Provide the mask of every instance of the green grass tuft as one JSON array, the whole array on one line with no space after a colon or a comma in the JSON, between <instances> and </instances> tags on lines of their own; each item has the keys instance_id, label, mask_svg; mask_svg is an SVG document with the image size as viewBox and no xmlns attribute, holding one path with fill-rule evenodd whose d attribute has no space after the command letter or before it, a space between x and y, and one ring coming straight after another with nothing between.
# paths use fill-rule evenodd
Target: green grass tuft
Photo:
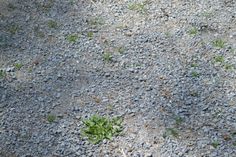
<instances>
[{"instance_id":1,"label":"green grass tuft","mask_svg":"<svg viewBox=\"0 0 236 157\"><path fill-rule=\"evenodd\" d=\"M82 136L88 138L88 139L91 143L96 144L100 142L105 139L112 139L112 137L119 135L123 129L122 128L122 119L120 118L111 118L111 119L97 115L94 115L88 119L83 121L83 123L85 126L81 131Z\"/></svg>"},{"instance_id":2,"label":"green grass tuft","mask_svg":"<svg viewBox=\"0 0 236 157\"><path fill-rule=\"evenodd\" d=\"M56 116L51 114L50 113L47 117L47 121L50 123L52 123L56 120Z\"/></svg>"},{"instance_id":3,"label":"green grass tuft","mask_svg":"<svg viewBox=\"0 0 236 157\"><path fill-rule=\"evenodd\" d=\"M92 18L87 21L89 25L94 26L104 25L105 23L104 19L100 17L94 17L96 18Z\"/></svg>"},{"instance_id":4,"label":"green grass tuft","mask_svg":"<svg viewBox=\"0 0 236 157\"><path fill-rule=\"evenodd\" d=\"M224 56L217 56L215 57L214 58L215 62L223 63L225 59L224 60Z\"/></svg>"},{"instance_id":5,"label":"green grass tuft","mask_svg":"<svg viewBox=\"0 0 236 157\"><path fill-rule=\"evenodd\" d=\"M58 26L57 22L53 20L49 20L47 24L49 28L53 28L54 29L58 28Z\"/></svg>"},{"instance_id":6,"label":"green grass tuft","mask_svg":"<svg viewBox=\"0 0 236 157\"><path fill-rule=\"evenodd\" d=\"M198 68L198 64L194 63L192 63L191 66L192 67L196 68L197 66Z\"/></svg>"},{"instance_id":7,"label":"green grass tuft","mask_svg":"<svg viewBox=\"0 0 236 157\"><path fill-rule=\"evenodd\" d=\"M163 133L163 138L165 138L169 136L172 136L176 138L179 136L177 129L173 128L167 128L164 134Z\"/></svg>"},{"instance_id":8,"label":"green grass tuft","mask_svg":"<svg viewBox=\"0 0 236 157\"><path fill-rule=\"evenodd\" d=\"M228 63L227 62L224 66L226 70L232 70L233 69L233 65L232 65Z\"/></svg>"},{"instance_id":9,"label":"green grass tuft","mask_svg":"<svg viewBox=\"0 0 236 157\"><path fill-rule=\"evenodd\" d=\"M103 60L107 62L111 61L112 59L112 54L109 52L105 52L103 55Z\"/></svg>"},{"instance_id":10,"label":"green grass tuft","mask_svg":"<svg viewBox=\"0 0 236 157\"><path fill-rule=\"evenodd\" d=\"M125 52L125 48L121 46L122 47L118 47L117 49L120 54L123 54Z\"/></svg>"},{"instance_id":11,"label":"green grass tuft","mask_svg":"<svg viewBox=\"0 0 236 157\"><path fill-rule=\"evenodd\" d=\"M70 34L72 35L68 35L66 39L68 39L66 40L72 43L76 42L78 39L79 38L77 34Z\"/></svg>"},{"instance_id":12,"label":"green grass tuft","mask_svg":"<svg viewBox=\"0 0 236 157\"><path fill-rule=\"evenodd\" d=\"M183 121L183 119L181 117L177 116L175 118L175 123L178 127Z\"/></svg>"},{"instance_id":13,"label":"green grass tuft","mask_svg":"<svg viewBox=\"0 0 236 157\"><path fill-rule=\"evenodd\" d=\"M212 42L212 43L214 47L220 48L224 48L226 43L224 43L226 42L221 39L217 39Z\"/></svg>"},{"instance_id":14,"label":"green grass tuft","mask_svg":"<svg viewBox=\"0 0 236 157\"><path fill-rule=\"evenodd\" d=\"M131 10L136 11L142 13L144 13L148 10L146 8L147 2L143 2L141 3L131 3L128 5L128 9Z\"/></svg>"},{"instance_id":15,"label":"green grass tuft","mask_svg":"<svg viewBox=\"0 0 236 157\"><path fill-rule=\"evenodd\" d=\"M195 27L192 28L188 31L189 35L193 35L193 36L197 35L198 31L199 30Z\"/></svg>"},{"instance_id":16,"label":"green grass tuft","mask_svg":"<svg viewBox=\"0 0 236 157\"><path fill-rule=\"evenodd\" d=\"M200 74L194 71L191 73L191 76L195 78L200 76Z\"/></svg>"},{"instance_id":17,"label":"green grass tuft","mask_svg":"<svg viewBox=\"0 0 236 157\"><path fill-rule=\"evenodd\" d=\"M5 77L6 76L6 72L4 70L0 70L0 79Z\"/></svg>"},{"instance_id":18,"label":"green grass tuft","mask_svg":"<svg viewBox=\"0 0 236 157\"><path fill-rule=\"evenodd\" d=\"M215 148L216 148L221 144L217 141L215 141L210 144Z\"/></svg>"},{"instance_id":19,"label":"green grass tuft","mask_svg":"<svg viewBox=\"0 0 236 157\"><path fill-rule=\"evenodd\" d=\"M94 34L92 33L94 32L87 32L87 37L91 40L92 39Z\"/></svg>"},{"instance_id":20,"label":"green grass tuft","mask_svg":"<svg viewBox=\"0 0 236 157\"><path fill-rule=\"evenodd\" d=\"M20 70L23 66L23 64L19 63L15 63L14 65L15 69Z\"/></svg>"}]
</instances>

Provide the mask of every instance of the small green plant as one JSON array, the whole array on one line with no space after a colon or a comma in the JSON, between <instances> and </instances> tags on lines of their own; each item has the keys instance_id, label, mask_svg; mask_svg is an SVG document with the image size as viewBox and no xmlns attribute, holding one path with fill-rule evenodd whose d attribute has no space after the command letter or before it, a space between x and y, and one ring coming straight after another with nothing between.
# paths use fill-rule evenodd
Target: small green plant
<instances>
[{"instance_id":1,"label":"small green plant","mask_svg":"<svg viewBox=\"0 0 236 157\"><path fill-rule=\"evenodd\" d=\"M83 125L84 123L85 127L81 129L81 132L82 136L88 138L88 139L91 143L96 144L100 142L105 139L112 139L112 137L119 135L123 129L122 126L122 119L120 118L108 118L97 115L93 115L93 116L86 120L83 120Z\"/></svg>"},{"instance_id":2,"label":"small green plant","mask_svg":"<svg viewBox=\"0 0 236 157\"><path fill-rule=\"evenodd\" d=\"M66 40L72 43L76 42L78 39L79 38L77 34L70 34L72 35L68 35L66 39L68 39Z\"/></svg>"},{"instance_id":3,"label":"small green plant","mask_svg":"<svg viewBox=\"0 0 236 157\"><path fill-rule=\"evenodd\" d=\"M173 128L167 128L164 134L163 133L163 138L165 138L169 136L172 136L176 138L179 136L177 129Z\"/></svg>"},{"instance_id":4,"label":"small green plant","mask_svg":"<svg viewBox=\"0 0 236 157\"><path fill-rule=\"evenodd\" d=\"M233 69L233 65L232 65L228 63L227 62L224 66L226 70L232 70Z\"/></svg>"},{"instance_id":5,"label":"small green plant","mask_svg":"<svg viewBox=\"0 0 236 157\"><path fill-rule=\"evenodd\" d=\"M191 73L191 76L195 78L198 77L199 77L200 74L194 71Z\"/></svg>"},{"instance_id":6,"label":"small green plant","mask_svg":"<svg viewBox=\"0 0 236 157\"><path fill-rule=\"evenodd\" d=\"M50 123L52 123L56 120L56 116L51 114L50 113L47 117L47 121Z\"/></svg>"},{"instance_id":7,"label":"small green plant","mask_svg":"<svg viewBox=\"0 0 236 157\"><path fill-rule=\"evenodd\" d=\"M19 63L15 63L14 65L15 69L20 70L23 66L23 64Z\"/></svg>"},{"instance_id":8,"label":"small green plant","mask_svg":"<svg viewBox=\"0 0 236 157\"><path fill-rule=\"evenodd\" d=\"M75 1L74 0L70 0L69 3L70 5L74 5L75 3Z\"/></svg>"},{"instance_id":9,"label":"small green plant","mask_svg":"<svg viewBox=\"0 0 236 157\"><path fill-rule=\"evenodd\" d=\"M167 32L164 32L164 35L168 38L172 36L172 35L169 31L165 31Z\"/></svg>"},{"instance_id":10,"label":"small green plant","mask_svg":"<svg viewBox=\"0 0 236 157\"><path fill-rule=\"evenodd\" d=\"M53 20L49 20L47 24L49 28L53 28L54 29L58 28L58 26L57 22Z\"/></svg>"},{"instance_id":11,"label":"small green plant","mask_svg":"<svg viewBox=\"0 0 236 157\"><path fill-rule=\"evenodd\" d=\"M131 3L128 5L128 9L131 10L143 13L144 13L148 10L144 7L148 4L145 2L141 2L143 3Z\"/></svg>"},{"instance_id":12,"label":"small green plant","mask_svg":"<svg viewBox=\"0 0 236 157\"><path fill-rule=\"evenodd\" d=\"M6 72L4 70L0 70L0 79L5 77L6 76Z\"/></svg>"},{"instance_id":13,"label":"small green plant","mask_svg":"<svg viewBox=\"0 0 236 157\"><path fill-rule=\"evenodd\" d=\"M88 20L88 24L92 26L95 26L104 25L105 21L100 17L94 17L96 18L92 18Z\"/></svg>"},{"instance_id":14,"label":"small green plant","mask_svg":"<svg viewBox=\"0 0 236 157\"><path fill-rule=\"evenodd\" d=\"M224 61L224 56L218 56L214 57L215 62L223 63Z\"/></svg>"},{"instance_id":15,"label":"small green plant","mask_svg":"<svg viewBox=\"0 0 236 157\"><path fill-rule=\"evenodd\" d=\"M120 54L123 54L125 52L125 48L121 46L122 47L118 47L117 49Z\"/></svg>"},{"instance_id":16,"label":"small green plant","mask_svg":"<svg viewBox=\"0 0 236 157\"><path fill-rule=\"evenodd\" d=\"M19 31L19 26L14 24L15 25L11 25L8 29L8 33L9 32L14 35L15 34Z\"/></svg>"},{"instance_id":17,"label":"small green plant","mask_svg":"<svg viewBox=\"0 0 236 157\"><path fill-rule=\"evenodd\" d=\"M112 60L112 54L109 52L105 52L103 55L103 57L104 61L108 62Z\"/></svg>"},{"instance_id":18,"label":"small green plant","mask_svg":"<svg viewBox=\"0 0 236 157\"><path fill-rule=\"evenodd\" d=\"M94 34L92 33L94 32L88 32L87 35L88 38L91 39L92 39Z\"/></svg>"},{"instance_id":19,"label":"small green plant","mask_svg":"<svg viewBox=\"0 0 236 157\"><path fill-rule=\"evenodd\" d=\"M188 31L189 35L193 35L194 36L198 33L198 29L195 27L192 28Z\"/></svg>"},{"instance_id":20,"label":"small green plant","mask_svg":"<svg viewBox=\"0 0 236 157\"><path fill-rule=\"evenodd\" d=\"M110 110L114 109L113 108L113 105L109 104L108 106L107 104L107 109Z\"/></svg>"},{"instance_id":21,"label":"small green plant","mask_svg":"<svg viewBox=\"0 0 236 157\"><path fill-rule=\"evenodd\" d=\"M204 41L200 41L201 46L205 46L206 44L206 42Z\"/></svg>"},{"instance_id":22,"label":"small green plant","mask_svg":"<svg viewBox=\"0 0 236 157\"><path fill-rule=\"evenodd\" d=\"M175 123L178 127L183 121L183 120L180 116L176 116L175 119Z\"/></svg>"},{"instance_id":23,"label":"small green plant","mask_svg":"<svg viewBox=\"0 0 236 157\"><path fill-rule=\"evenodd\" d=\"M225 42L221 39L217 39L212 42L212 43L214 47L220 48L224 48L225 46Z\"/></svg>"},{"instance_id":24,"label":"small green plant","mask_svg":"<svg viewBox=\"0 0 236 157\"><path fill-rule=\"evenodd\" d=\"M235 49L231 47L230 46L229 50L231 53L235 53L236 51L235 52L236 49Z\"/></svg>"},{"instance_id":25,"label":"small green plant","mask_svg":"<svg viewBox=\"0 0 236 157\"><path fill-rule=\"evenodd\" d=\"M217 141L214 141L210 144L215 148L216 148L221 144Z\"/></svg>"},{"instance_id":26,"label":"small green plant","mask_svg":"<svg viewBox=\"0 0 236 157\"><path fill-rule=\"evenodd\" d=\"M192 67L196 68L197 66L198 68L198 64L194 63L192 63L191 66Z\"/></svg>"}]
</instances>

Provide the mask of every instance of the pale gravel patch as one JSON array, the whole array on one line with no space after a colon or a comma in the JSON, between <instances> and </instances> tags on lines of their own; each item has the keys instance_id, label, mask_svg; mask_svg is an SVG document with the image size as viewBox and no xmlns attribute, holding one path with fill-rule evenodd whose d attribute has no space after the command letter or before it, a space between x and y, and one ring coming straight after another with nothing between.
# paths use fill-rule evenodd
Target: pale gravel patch
<instances>
[{"instance_id":1,"label":"pale gravel patch","mask_svg":"<svg viewBox=\"0 0 236 157\"><path fill-rule=\"evenodd\" d=\"M0 156L83 156L110 156L154 157L185 156L193 157L208 156L234 156L235 152L236 130L235 67L235 52L236 46L235 13L236 3L231 0L184 1L147 0L146 11L142 13L128 8L131 3L144 1L117 0L101 1L79 1L75 0L67 1L55 0L23 1L13 0L0 2L1 13L0 29L0 69L7 71L7 75L0 79ZM96 113L106 116L122 116L124 120L124 128L123 135L116 137L111 141L106 140L97 145L93 145L81 137L82 118L86 118ZM212 41L218 38L223 39L226 43L223 49L214 48ZM169 128L175 129L179 137L163 136ZM71 43L66 39L69 34L77 34L78 38L75 43ZM105 62L103 56L104 52L112 53L112 62ZM55 20L59 26L55 29L48 27L48 20ZM49 114L57 115L56 121L51 124L46 120ZM213 62L215 56L224 56L224 63ZM194 36L188 33L191 28L196 28L199 32ZM16 62L24 64L20 71L13 67ZM102 24L93 25L90 20L102 19ZM19 27L14 34L9 28L14 25ZM176 117L181 117L183 121L177 126ZM87 37L87 32L93 32L92 40ZM225 68L226 63L232 66L231 71ZM118 51L119 47L125 48L123 54ZM216 149L212 145L214 141L219 143ZM198 72L198 76L193 78L193 72ZM198 65L193 68L192 63Z\"/></svg>"}]
</instances>

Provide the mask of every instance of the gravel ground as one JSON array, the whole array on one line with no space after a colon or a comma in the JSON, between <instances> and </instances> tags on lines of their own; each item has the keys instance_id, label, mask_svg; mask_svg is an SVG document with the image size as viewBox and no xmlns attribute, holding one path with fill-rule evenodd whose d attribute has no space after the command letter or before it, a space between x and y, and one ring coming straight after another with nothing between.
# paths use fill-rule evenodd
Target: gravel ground
<instances>
[{"instance_id":1,"label":"gravel ground","mask_svg":"<svg viewBox=\"0 0 236 157\"><path fill-rule=\"evenodd\" d=\"M97 0L93 1L83 0L39 0L35 1L27 0L0 0L0 116L0 157L7 157L135 157L236 157L236 27L236 0L158 0L135 1L127 0ZM113 116L122 116L124 129L122 136L115 137L110 141L105 140L101 143L96 145L91 144L80 136L80 130L82 126L81 120L95 114ZM47 121L48 115L55 115L56 119L52 124Z\"/></svg>"}]
</instances>

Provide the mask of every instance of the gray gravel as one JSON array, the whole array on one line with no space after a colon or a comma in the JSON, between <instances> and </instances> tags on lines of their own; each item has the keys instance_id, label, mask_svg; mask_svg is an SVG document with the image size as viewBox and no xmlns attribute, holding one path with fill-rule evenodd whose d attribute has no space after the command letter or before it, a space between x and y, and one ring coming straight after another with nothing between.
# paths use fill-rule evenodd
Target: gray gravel
<instances>
[{"instance_id":1,"label":"gray gravel","mask_svg":"<svg viewBox=\"0 0 236 157\"><path fill-rule=\"evenodd\" d=\"M153 0L141 1L119 0L98 0L94 1L72 0L39 0L35 1L27 0L9 0L0 2L0 139L0 157L7 157L90 157L217 157L236 157L236 50L236 0L193 0L187 1ZM82 125L81 119L89 117L96 113L106 116L122 116L124 120L124 130L122 136L115 137L110 141L104 140L101 144L93 145L79 135ZM218 47L212 43L217 39L224 41L222 48ZM47 115L55 115L56 119L52 124L47 121ZM76 35L77 39L73 43L68 40L70 35ZM106 60L103 55L111 53L111 60Z\"/></svg>"}]
</instances>

